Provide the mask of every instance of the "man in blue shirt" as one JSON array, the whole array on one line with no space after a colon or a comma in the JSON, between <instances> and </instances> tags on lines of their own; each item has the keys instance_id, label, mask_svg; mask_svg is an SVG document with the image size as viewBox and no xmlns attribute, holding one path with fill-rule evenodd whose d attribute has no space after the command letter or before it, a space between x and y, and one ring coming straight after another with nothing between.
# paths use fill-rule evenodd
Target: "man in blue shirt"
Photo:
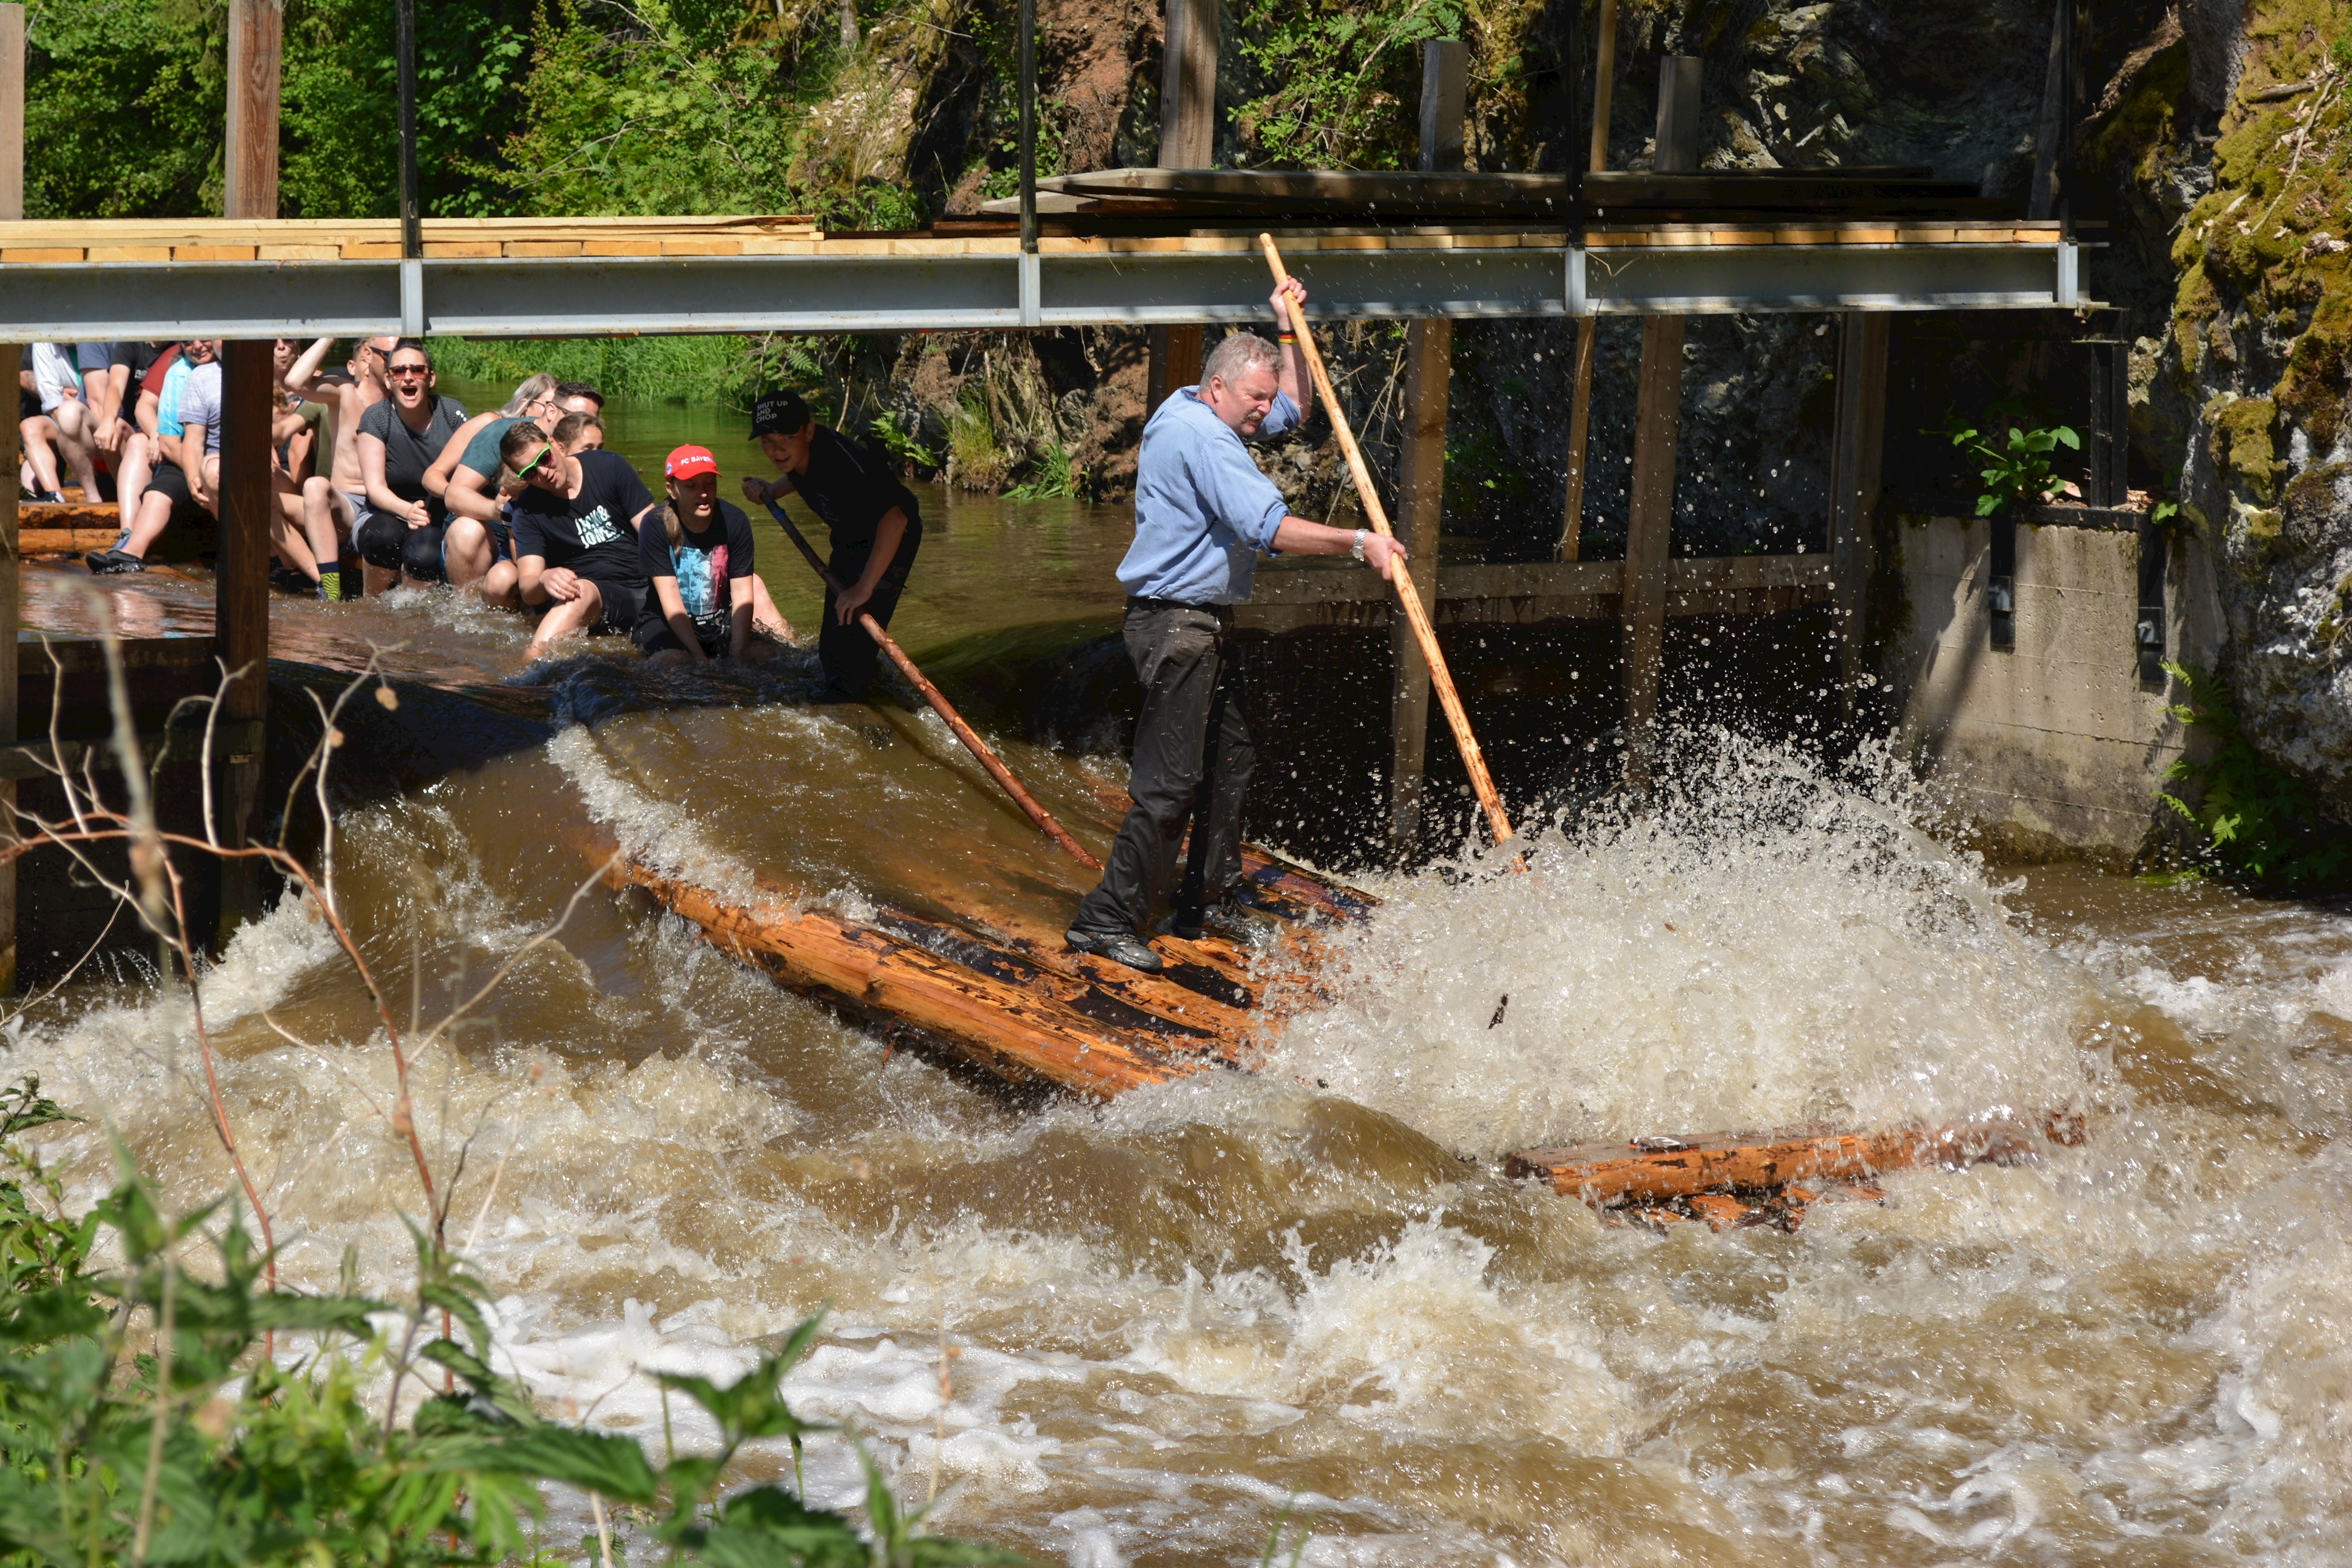
<instances>
[{"instance_id":1,"label":"man in blue shirt","mask_svg":"<svg viewBox=\"0 0 2352 1568\"><path fill-rule=\"evenodd\" d=\"M1291 431L1311 413L1313 392L1291 325L1305 289L1291 278L1271 298L1282 346L1240 330L1223 339L1208 357L1200 386L1175 391L1152 415L1142 437L1136 493L1136 540L1117 573L1128 595L1123 637L1146 693L1136 733L1129 790L1135 803L1121 825L1101 883L1081 902L1066 937L1071 947L1151 973L1163 962L1141 937L1154 905L1176 880L1176 855L1189 825L1192 831L1187 861L1164 931L1188 940L1232 921L1225 897L1240 878L1240 810L1254 759L1238 668L1228 643L1234 605L1249 598L1259 551L1354 556L1391 580L1406 552L1387 537L1321 526L1289 514L1278 489L1256 469L1243 442Z\"/></svg>"}]
</instances>

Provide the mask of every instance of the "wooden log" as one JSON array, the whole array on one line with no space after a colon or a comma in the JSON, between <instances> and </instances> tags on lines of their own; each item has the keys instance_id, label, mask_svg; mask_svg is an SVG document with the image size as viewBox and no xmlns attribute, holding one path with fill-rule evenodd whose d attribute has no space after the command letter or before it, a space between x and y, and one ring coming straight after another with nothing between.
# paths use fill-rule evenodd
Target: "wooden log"
<instances>
[{"instance_id":1,"label":"wooden log","mask_svg":"<svg viewBox=\"0 0 2352 1568\"><path fill-rule=\"evenodd\" d=\"M622 857L610 862L604 878L614 887L641 887L663 907L698 925L715 946L797 989L819 992L856 1010L913 1027L950 1051L1011 1082L1039 1082L1089 1098L1107 1100L1120 1092L1202 1071L1209 1063L1166 1055L1129 1031L1074 1010L1062 1001L951 962L901 936L817 911L794 909L781 902L757 910L738 907L689 883L661 874Z\"/></svg>"},{"instance_id":2,"label":"wooden log","mask_svg":"<svg viewBox=\"0 0 2352 1568\"><path fill-rule=\"evenodd\" d=\"M121 534L115 527L37 528L27 525L18 529L18 553L25 558L79 556L111 549Z\"/></svg>"},{"instance_id":3,"label":"wooden log","mask_svg":"<svg viewBox=\"0 0 2352 1568\"><path fill-rule=\"evenodd\" d=\"M2012 1122L1990 1122L1868 1134L1721 1134L1687 1140L1660 1139L1639 1143L1583 1145L1521 1152L1506 1157L1507 1175L1546 1180L1559 1193L1603 1206L1629 1199L1662 1201L1711 1193L1764 1192L1811 1180L1869 1181L1883 1172L1934 1166L1958 1168L1981 1162L2011 1163L2032 1156L2039 1144L2033 1131ZM2042 1137L2063 1145L2080 1145L2086 1135L2085 1122L2076 1113L2054 1113L2042 1121Z\"/></svg>"}]
</instances>

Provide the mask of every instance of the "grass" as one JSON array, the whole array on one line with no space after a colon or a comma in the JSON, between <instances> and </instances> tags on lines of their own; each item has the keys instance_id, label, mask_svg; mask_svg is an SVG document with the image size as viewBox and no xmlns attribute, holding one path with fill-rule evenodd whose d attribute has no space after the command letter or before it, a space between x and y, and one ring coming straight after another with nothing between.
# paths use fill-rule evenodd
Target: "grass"
<instances>
[{"instance_id":1,"label":"grass","mask_svg":"<svg viewBox=\"0 0 2352 1568\"><path fill-rule=\"evenodd\" d=\"M539 371L594 385L609 399L635 402L667 402L747 408L757 391L761 362L754 340L740 336L709 335L593 339L501 340L436 337L430 341L436 366L442 373L467 380L515 383Z\"/></svg>"}]
</instances>

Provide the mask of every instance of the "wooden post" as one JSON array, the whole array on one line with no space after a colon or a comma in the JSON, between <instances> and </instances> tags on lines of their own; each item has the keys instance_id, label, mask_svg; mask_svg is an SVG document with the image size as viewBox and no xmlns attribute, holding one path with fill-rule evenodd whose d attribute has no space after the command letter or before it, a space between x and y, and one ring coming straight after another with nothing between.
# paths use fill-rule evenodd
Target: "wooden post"
<instances>
[{"instance_id":1,"label":"wooden post","mask_svg":"<svg viewBox=\"0 0 2352 1568\"><path fill-rule=\"evenodd\" d=\"M1597 317L1589 315L1579 319L1570 418L1563 528L1555 554L1563 562L1580 559L1581 514L1586 480L1590 400L1597 333ZM1601 0L1592 129L1586 167L1588 171L1606 170L1612 93L1616 25L1616 0ZM1582 234L1568 236L1570 246L1581 245ZM1581 62L1570 61L1571 71Z\"/></svg>"},{"instance_id":2,"label":"wooden post","mask_svg":"<svg viewBox=\"0 0 2352 1568\"><path fill-rule=\"evenodd\" d=\"M1835 382L1835 413L1832 436L1831 515L1834 595L1840 640L1843 712L1853 718L1866 623L1869 584L1874 565L1873 525L1880 486L1889 324L1885 314L1876 312L1847 312L1841 320Z\"/></svg>"},{"instance_id":3,"label":"wooden post","mask_svg":"<svg viewBox=\"0 0 2352 1568\"><path fill-rule=\"evenodd\" d=\"M20 601L17 513L19 451L18 422L11 415L0 427L0 747L17 740ZM26 9L22 4L0 4L0 221L23 217L23 149L25 119ZM17 862L0 866L0 995L15 994L17 961ZM14 405L22 362L21 345L0 345L0 383ZM14 838L16 783L0 779L0 837Z\"/></svg>"},{"instance_id":4,"label":"wooden post","mask_svg":"<svg viewBox=\"0 0 2352 1568\"><path fill-rule=\"evenodd\" d=\"M1167 0L1162 68L1160 168L1204 170L1213 164L1219 18L1217 0ZM1146 419L1174 390L1199 382L1204 332L1200 325L1178 325L1150 329Z\"/></svg>"},{"instance_id":5,"label":"wooden post","mask_svg":"<svg viewBox=\"0 0 2352 1568\"><path fill-rule=\"evenodd\" d=\"M1685 319L1680 316L1644 317L1626 560L1622 588L1622 653L1628 717L1627 784L1637 791L1647 788L1655 758L1655 737L1680 413ZM1696 57L1662 57L1654 168L1658 172L1691 172L1697 164L1699 61Z\"/></svg>"},{"instance_id":6,"label":"wooden post","mask_svg":"<svg viewBox=\"0 0 2352 1568\"><path fill-rule=\"evenodd\" d=\"M1399 532L1408 552L1413 589L1430 619L1434 619L1450 386L1451 320L1415 320L1408 326L1400 478ZM1391 855L1401 862L1414 853L1420 834L1430 686L1429 668L1404 615L1391 621L1392 683L1389 838ZM1468 50L1463 42L1432 40L1423 45L1420 167L1423 172L1457 172L1463 165Z\"/></svg>"},{"instance_id":7,"label":"wooden post","mask_svg":"<svg viewBox=\"0 0 2352 1568\"><path fill-rule=\"evenodd\" d=\"M259 791L262 760L257 725L267 714L271 430L274 382L270 340L226 342L222 355L224 388L215 572L215 654L228 672L245 672L224 689L219 717L230 735L224 800L215 802L223 843L241 847L248 839ZM232 0L229 7L227 142L225 152L226 217L266 219L277 216L280 58L284 0ZM223 862L219 936L222 940L257 907L257 882L250 861Z\"/></svg>"}]
</instances>

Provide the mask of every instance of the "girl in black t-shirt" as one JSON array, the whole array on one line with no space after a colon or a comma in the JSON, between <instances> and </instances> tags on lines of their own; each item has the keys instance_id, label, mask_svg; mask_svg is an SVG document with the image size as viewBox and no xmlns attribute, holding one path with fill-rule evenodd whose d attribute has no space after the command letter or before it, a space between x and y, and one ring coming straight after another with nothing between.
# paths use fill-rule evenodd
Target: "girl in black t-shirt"
<instances>
[{"instance_id":1,"label":"girl in black t-shirt","mask_svg":"<svg viewBox=\"0 0 2352 1568\"><path fill-rule=\"evenodd\" d=\"M639 531L639 561L650 589L635 635L655 667L676 668L725 657L742 663L765 664L774 657L777 646L753 632L787 639L791 634L754 569L753 538L743 511L718 498L719 466L713 455L699 445L674 449L665 463L668 504Z\"/></svg>"}]
</instances>

